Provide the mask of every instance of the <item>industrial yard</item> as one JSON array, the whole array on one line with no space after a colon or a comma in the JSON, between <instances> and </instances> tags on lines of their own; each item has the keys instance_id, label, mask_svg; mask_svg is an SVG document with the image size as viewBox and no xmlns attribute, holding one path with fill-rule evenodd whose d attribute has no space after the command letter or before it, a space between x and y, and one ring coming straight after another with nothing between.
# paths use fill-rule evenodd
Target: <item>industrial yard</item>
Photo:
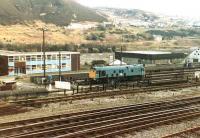
<instances>
[{"instance_id":1,"label":"industrial yard","mask_svg":"<svg viewBox=\"0 0 200 138\"><path fill-rule=\"evenodd\" d=\"M73 80L77 80L75 89L73 89L72 93L66 93L58 89L56 91L46 92L39 91L35 92L13 93L12 96L6 95L1 95L5 102L0 106L2 107L0 121L1 126L0 131L1 137L7 136L12 137L48 137L52 136L71 137L79 137L86 136L93 137L95 132L95 137L123 137L127 138L132 137L151 137L160 138L175 133L180 132L193 127L198 127L199 113L198 109L199 97L199 81L198 77L199 67L194 67L190 68L176 67L170 68L146 67L145 72L145 78L139 83L136 81L128 81L120 82L120 86L113 86L105 82L102 84L92 84L85 81L82 82L78 72L76 75L68 74L69 75L61 74L67 77L73 76ZM133 120L138 125L131 124L128 126L125 122L129 123ZM82 78L84 80L89 76L81 74ZM112 130L116 127L116 131L110 131L113 133L108 133L110 129ZM75 120L78 116L81 122ZM77 129L80 131L73 131L73 129ZM69 128L70 133L66 133ZM69 120L67 119L73 119L73 122ZM141 129L138 133L137 129ZM14 105L15 110L12 109ZM70 124L66 123L70 121ZM90 123L94 121L96 123ZM106 121L108 123L102 123ZM126 119L130 120L127 122ZM83 125L86 127L81 127Z\"/></svg>"},{"instance_id":2,"label":"industrial yard","mask_svg":"<svg viewBox=\"0 0 200 138\"><path fill-rule=\"evenodd\" d=\"M200 133L200 23L198 1L189 0L180 1L138 0L60 0L0 0L0 7L0 131L0 138L183 138L200 138Z\"/></svg>"},{"instance_id":3,"label":"industrial yard","mask_svg":"<svg viewBox=\"0 0 200 138\"><path fill-rule=\"evenodd\" d=\"M55 52L57 62L52 62L52 66L57 65L57 71L51 71L50 68L46 68L46 80L44 81L44 69L37 69L43 62L38 56L30 55L30 60L23 60L23 64L21 62L21 52L17 58L13 55L13 68L18 69L13 72L17 73L20 77L16 79L16 76L10 75L1 77L7 89L9 85L17 87L11 90L1 91L0 95L1 99L0 110L0 137L14 137L18 138L31 137L96 137L150 138L170 137L183 134L189 137L196 136L196 132L188 135L185 131L198 130L200 113L198 106L199 103L200 71L198 63L191 63L199 59L195 56L198 55L199 48L188 55L181 53L153 51L123 51L114 53L116 61L108 58L109 56L101 57L112 61L111 65L102 65L85 70L80 70L81 62L81 58L72 58L73 54L66 58L67 54L59 55L59 52ZM27 66L36 66L36 68L32 68L30 73L21 75L19 62L23 65ZM61 69L66 67L62 67L63 60L69 60L68 70L72 70L72 72L67 72ZM70 82L71 87L63 86L59 89L56 82L66 83ZM53 60L53 56L47 60L48 65ZM183 65L183 60L188 63ZM8 63L8 68L12 64ZM35 53L39 55L44 53ZM42 73L33 73L37 71ZM117 61L123 60L122 63ZM83 58L87 58L86 54ZM11 55L8 55L9 60Z\"/></svg>"}]
</instances>

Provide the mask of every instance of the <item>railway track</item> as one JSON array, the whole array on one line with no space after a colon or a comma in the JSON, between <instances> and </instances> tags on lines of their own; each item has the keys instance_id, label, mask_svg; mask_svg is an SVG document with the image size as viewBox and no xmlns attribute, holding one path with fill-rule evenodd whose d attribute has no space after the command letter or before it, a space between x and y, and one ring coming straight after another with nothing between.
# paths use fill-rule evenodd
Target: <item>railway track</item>
<instances>
[{"instance_id":1,"label":"railway track","mask_svg":"<svg viewBox=\"0 0 200 138\"><path fill-rule=\"evenodd\" d=\"M192 78L189 76L193 76L194 79L194 72L196 71L200 71L200 69L198 68L186 69L182 69L182 68L180 69L174 69L168 70L170 69L162 70L149 70L147 71L145 81L149 81L152 82L148 85L161 85L169 83L179 83L179 80L187 80L188 78ZM0 97L1 99L5 99L6 100L13 97L17 99L24 98L24 97L29 98L34 98L40 96L42 96L50 94L60 92L58 91L53 92L43 91L35 91L31 92L27 91L28 92L24 91L24 92L13 93L9 92L5 94L1 94ZM86 89L86 92L90 91L90 89L89 82L85 82L85 79L88 79L86 78L85 77L82 81L80 80L77 82L78 86L84 85L82 86L84 87L88 86L88 89ZM75 76L78 76L78 73L76 73ZM98 85L101 87L102 85L103 84ZM132 83L134 82L130 82L128 83ZM37 77L39 76L34 76ZM81 72L80 74L82 74ZM87 74L86 72L85 74ZM32 77L34 77L33 75Z\"/></svg>"},{"instance_id":2,"label":"railway track","mask_svg":"<svg viewBox=\"0 0 200 138\"><path fill-rule=\"evenodd\" d=\"M103 109L82 112L69 114L64 114L53 116L49 116L41 118L37 118L28 120L24 120L13 122L8 123L0 124L0 137L11 138L33 138L38 137L47 138L51 137L62 138L75 138L79 137L83 138L96 137L100 138L103 137L113 137L117 135L121 135L125 133L131 133L139 130L146 129L169 123L200 117L200 97L195 97L191 98L179 99L173 100L163 101L148 103L119 107Z\"/></svg>"},{"instance_id":3,"label":"railway track","mask_svg":"<svg viewBox=\"0 0 200 138\"><path fill-rule=\"evenodd\" d=\"M179 137L188 138L196 138L200 137L200 126L197 127L185 130L181 132L175 133L161 138L175 138Z\"/></svg>"},{"instance_id":4,"label":"railway track","mask_svg":"<svg viewBox=\"0 0 200 138\"><path fill-rule=\"evenodd\" d=\"M25 106L40 106L44 104L55 103L64 101L68 101L71 102L76 100L91 99L103 97L116 96L128 94L135 94L139 93L152 92L166 90L173 90L187 88L192 87L196 87L200 85L199 83L180 83L182 84L170 85L166 85L161 87L159 86L148 87L136 88L128 89L114 90L108 91L94 92L79 94L67 96L61 96L44 98L30 99L20 100L16 101L12 101L9 103L15 104L19 104Z\"/></svg>"},{"instance_id":5,"label":"railway track","mask_svg":"<svg viewBox=\"0 0 200 138\"><path fill-rule=\"evenodd\" d=\"M22 107L21 107L18 105L13 104L9 104L2 102L0 102L0 116L13 115L14 114L23 113L28 111L26 108Z\"/></svg>"}]
</instances>

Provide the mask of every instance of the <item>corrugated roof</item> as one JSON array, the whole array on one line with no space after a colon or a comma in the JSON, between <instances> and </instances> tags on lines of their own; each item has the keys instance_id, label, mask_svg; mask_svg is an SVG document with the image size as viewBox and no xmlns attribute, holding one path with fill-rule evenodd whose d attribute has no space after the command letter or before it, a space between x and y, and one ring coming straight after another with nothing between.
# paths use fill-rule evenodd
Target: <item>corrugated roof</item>
<instances>
[{"instance_id":1,"label":"corrugated roof","mask_svg":"<svg viewBox=\"0 0 200 138\"><path fill-rule=\"evenodd\" d=\"M122 53L120 52L115 52L115 58L117 59L121 59L121 55L123 57L130 58L134 58L145 59L154 60L169 59L179 59L184 58L188 55L184 53L173 52L169 52L155 51L123 51Z\"/></svg>"},{"instance_id":2,"label":"corrugated roof","mask_svg":"<svg viewBox=\"0 0 200 138\"><path fill-rule=\"evenodd\" d=\"M169 52L157 51L123 51L123 53L131 53L135 54L133 53L138 54L145 54L156 55L160 54L158 55L163 54L170 54L173 52Z\"/></svg>"}]
</instances>

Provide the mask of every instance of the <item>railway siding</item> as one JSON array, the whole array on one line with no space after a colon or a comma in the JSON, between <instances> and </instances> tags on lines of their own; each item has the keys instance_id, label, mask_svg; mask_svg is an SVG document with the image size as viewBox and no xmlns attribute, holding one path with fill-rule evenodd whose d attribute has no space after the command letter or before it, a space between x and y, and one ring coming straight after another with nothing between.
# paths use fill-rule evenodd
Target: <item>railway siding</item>
<instances>
[{"instance_id":1,"label":"railway siding","mask_svg":"<svg viewBox=\"0 0 200 138\"><path fill-rule=\"evenodd\" d=\"M41 118L32 119L0 124L0 136L3 137L21 138L44 137L74 137L109 137L119 135L126 133L149 128L150 127L155 127L159 125L165 125L166 123L170 123L195 118L200 116L200 108L199 110L200 97L192 97L194 98L189 98L173 100L164 101L148 103L119 107L104 109L83 112L68 114L63 114L55 116L49 116Z\"/></svg>"}]
</instances>

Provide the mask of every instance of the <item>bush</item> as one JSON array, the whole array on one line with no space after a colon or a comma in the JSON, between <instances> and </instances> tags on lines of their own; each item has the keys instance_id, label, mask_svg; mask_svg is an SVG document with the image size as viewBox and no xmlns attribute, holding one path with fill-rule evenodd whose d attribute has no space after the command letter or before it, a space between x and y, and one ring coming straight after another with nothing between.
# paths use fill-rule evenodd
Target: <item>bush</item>
<instances>
[{"instance_id":1,"label":"bush","mask_svg":"<svg viewBox=\"0 0 200 138\"><path fill-rule=\"evenodd\" d=\"M98 40L103 40L105 38L105 34L103 33L92 33L86 36L86 40L91 40L95 41Z\"/></svg>"},{"instance_id":2,"label":"bush","mask_svg":"<svg viewBox=\"0 0 200 138\"><path fill-rule=\"evenodd\" d=\"M108 45L96 44L97 43L93 44L92 43L90 44L83 44L79 45L71 44L58 45L54 44L46 44L46 48L45 46L46 51L79 51L85 53L96 53L113 52L111 51L115 52L116 50L116 46L112 45ZM29 45L7 44L0 43L0 48L3 50L15 51L24 52L41 52L41 44L31 44Z\"/></svg>"},{"instance_id":3,"label":"bush","mask_svg":"<svg viewBox=\"0 0 200 138\"><path fill-rule=\"evenodd\" d=\"M166 31L162 30L151 30L144 32L147 33L148 33L152 35L159 35L163 36L163 37L165 40L172 39L175 37L180 37L184 38L182 37L193 36L199 36L200 34L200 30L196 29L198 30L190 29L180 29L178 30L164 30Z\"/></svg>"}]
</instances>

